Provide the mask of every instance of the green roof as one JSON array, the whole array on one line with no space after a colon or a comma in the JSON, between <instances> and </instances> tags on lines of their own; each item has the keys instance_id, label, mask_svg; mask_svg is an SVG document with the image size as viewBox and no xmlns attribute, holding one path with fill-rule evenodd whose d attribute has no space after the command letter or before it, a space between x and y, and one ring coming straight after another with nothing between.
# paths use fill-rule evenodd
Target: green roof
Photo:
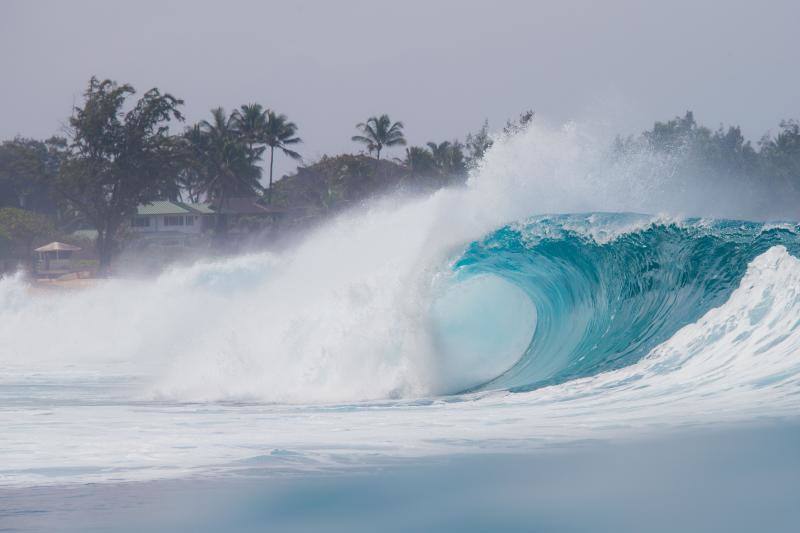
<instances>
[{"instance_id":1,"label":"green roof","mask_svg":"<svg viewBox=\"0 0 800 533\"><path fill-rule=\"evenodd\" d=\"M188 204L184 204L194 210L202 214L213 214L216 212L209 207L211 206L207 203L192 203Z\"/></svg>"},{"instance_id":2,"label":"green roof","mask_svg":"<svg viewBox=\"0 0 800 533\"><path fill-rule=\"evenodd\" d=\"M137 215L141 216L164 215L207 214L211 214L214 212L205 204L189 204L177 202L158 200L150 203L138 206L137 211Z\"/></svg>"}]
</instances>

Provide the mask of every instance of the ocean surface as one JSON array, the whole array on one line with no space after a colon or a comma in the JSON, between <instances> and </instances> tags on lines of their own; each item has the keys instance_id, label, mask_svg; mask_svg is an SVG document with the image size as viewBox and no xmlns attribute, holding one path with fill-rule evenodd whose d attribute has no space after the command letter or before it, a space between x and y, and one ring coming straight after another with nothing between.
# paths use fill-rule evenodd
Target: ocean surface
<instances>
[{"instance_id":1,"label":"ocean surface","mask_svg":"<svg viewBox=\"0 0 800 533\"><path fill-rule=\"evenodd\" d=\"M258 520L284 525L277 530L345 530L398 529L610 531L663 530L670 513L645 506L644 495L652 494L684 517L681 531L748 531L757 523L785 531L797 516L797 434L800 394L800 230L795 223L752 222L720 216L636 215L654 209L652 190L680 205L682 192L666 193L662 183L634 189L625 171L595 194L596 177L573 164L589 157L571 128L556 132L531 132L528 138L500 143L465 189L442 191L427 198L377 203L332 222L291 250L204 261L168 270L154 279L113 279L81 291L32 292L22 274L0 279L0 518L9 529L134 530L134 519L164 518L146 528L199 530L198 515L208 530L258 528ZM392 521L398 500L417 521ZM752 523L741 518L745 510L763 515ZM583 176L565 185L563 176Z\"/></svg>"}]
</instances>

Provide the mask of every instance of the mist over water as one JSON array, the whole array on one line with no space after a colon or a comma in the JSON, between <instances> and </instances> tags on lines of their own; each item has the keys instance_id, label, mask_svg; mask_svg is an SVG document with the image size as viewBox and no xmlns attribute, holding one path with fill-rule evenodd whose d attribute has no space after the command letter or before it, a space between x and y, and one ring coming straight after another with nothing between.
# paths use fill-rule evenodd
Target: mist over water
<instances>
[{"instance_id":1,"label":"mist over water","mask_svg":"<svg viewBox=\"0 0 800 533\"><path fill-rule=\"evenodd\" d=\"M537 123L518 135L498 139L464 188L443 190L424 198L380 200L341 216L281 253L260 252L173 268L149 280L113 279L79 292L31 293L21 275L0 280L0 397L14 406L3 413L10 437L5 475L20 481L60 475L35 473L23 441L32 429L14 422L17 411L47 411L84 450L76 452L43 443L36 465L81 464L80 479L104 479L109 474L91 468L114 463L116 450L136 448L127 461L131 468L157 465L169 473L264 454L285 466L330 461L330 449L358 454L444 454L488 442L538 442L609 435L613 429L790 415L798 411L800 329L794 318L800 305L800 246L795 226L713 220L717 217L748 218L741 195L702 182L669 179L670 158L646 153L610 164L606 138L574 123L552 129ZM107 429L107 443L88 445L94 424ZM185 402L218 402L198 410ZM128 424L144 429L150 440L137 434ZM503 411L502 422L483 424ZM48 426L37 423L32 430L46 432ZM693 407L702 398L705 413ZM180 434L170 434L180 420Z\"/></svg>"},{"instance_id":2,"label":"mist over water","mask_svg":"<svg viewBox=\"0 0 800 533\"><path fill-rule=\"evenodd\" d=\"M583 133L576 124L553 130L538 126L496 143L465 189L440 191L427 198L397 204L390 198L375 203L362 211L344 215L283 254L259 253L172 269L153 280L112 280L88 291L29 299L19 296L21 280L6 280L5 300L16 296L16 305L3 305L1 360L10 365L44 363L48 367L82 368L98 364L117 364L122 372L142 373L148 385L142 395L185 400L255 400L302 403L427 395L459 391L448 384L463 382L457 358L445 369L438 360L429 320L432 294L449 274L449 265L467 244L506 223L538 213L577 212L599 210L655 212L653 194L630 186L641 181L617 171L615 181L600 178L593 171L600 167L604 144Z\"/></svg>"}]
</instances>

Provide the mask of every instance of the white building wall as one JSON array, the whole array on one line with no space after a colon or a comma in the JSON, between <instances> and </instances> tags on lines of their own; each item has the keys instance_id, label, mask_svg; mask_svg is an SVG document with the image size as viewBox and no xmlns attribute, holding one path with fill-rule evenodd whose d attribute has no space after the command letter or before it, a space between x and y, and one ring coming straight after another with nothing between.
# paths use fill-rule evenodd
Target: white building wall
<instances>
[{"instance_id":1,"label":"white building wall","mask_svg":"<svg viewBox=\"0 0 800 533\"><path fill-rule=\"evenodd\" d=\"M184 233L192 234L199 233L202 231L200 216L196 215L165 215L156 217L158 219L158 229L155 231L164 231ZM182 217L184 221L184 225L167 225L166 220L169 217ZM186 218L192 217L193 221L193 225L186 225Z\"/></svg>"},{"instance_id":2,"label":"white building wall","mask_svg":"<svg viewBox=\"0 0 800 533\"><path fill-rule=\"evenodd\" d=\"M148 226L135 226L131 225L131 230L136 233L148 233L148 234L165 232L194 234L198 234L202 232L204 215L146 215L144 216L138 216L135 218L146 218L150 221ZM168 225L165 220L169 217L183 217L183 225ZM189 217L193 217L193 225L187 225L185 220Z\"/></svg>"}]
</instances>

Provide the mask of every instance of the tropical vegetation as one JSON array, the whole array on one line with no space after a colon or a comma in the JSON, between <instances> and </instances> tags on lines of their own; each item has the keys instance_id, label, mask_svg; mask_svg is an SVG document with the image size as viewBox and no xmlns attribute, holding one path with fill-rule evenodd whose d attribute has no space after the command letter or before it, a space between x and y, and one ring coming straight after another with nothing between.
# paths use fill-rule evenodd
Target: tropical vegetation
<instances>
[{"instance_id":1,"label":"tropical vegetation","mask_svg":"<svg viewBox=\"0 0 800 533\"><path fill-rule=\"evenodd\" d=\"M183 121L183 116L179 110L183 102L167 93L152 89L143 94L127 112L124 107L129 97L136 93L134 88L127 84L120 85L110 80L101 81L92 77L84 94L84 106L75 108L69 123L67 144L59 171L53 175L50 184L53 192L67 209L83 219L97 231L96 246L101 269L105 270L109 267L112 255L118 248L120 230L135 213L138 205L163 197L176 194L177 165L182 147L175 137L169 134L168 123L172 120Z\"/></svg>"},{"instance_id":2,"label":"tropical vegetation","mask_svg":"<svg viewBox=\"0 0 800 533\"><path fill-rule=\"evenodd\" d=\"M17 137L0 143L0 257L29 258L31 247L47 239L66 238L76 230L91 230L97 235L94 243L101 268L107 271L116 252L126 243L128 222L140 205L161 199L223 206L229 199L247 197L260 201L274 217L249 223L249 228L260 231L267 225L274 236L282 229L309 227L337 212L387 192L419 193L466 183L469 172L479 166L497 138L491 135L488 120L462 140L450 139L409 146L403 122L378 114L356 125L358 132L350 139L364 147L365 153L328 156L306 163L296 148L302 142L298 126L284 114L258 103L243 104L229 113L222 107L213 108L206 119L184 126L183 101L155 87L139 96L131 85L92 77L79 104L73 110L63 135L41 140ZM773 194L751 200L787 217L800 217L800 123L791 119L780 123L774 135L767 134L754 143L746 139L737 125L712 129L699 125L690 111L634 136L617 137L609 151L612 160L623 161L644 153L663 155L670 164L648 171L664 173L663 179L688 179L701 174L743 190L756 183ZM527 111L501 128L501 135L512 136L524 132L535 119L534 111ZM275 157L282 155L300 163L296 172L278 179L275 175ZM231 240L223 224L217 224L216 233L225 240ZM390 149L396 157L384 157Z\"/></svg>"},{"instance_id":3,"label":"tropical vegetation","mask_svg":"<svg viewBox=\"0 0 800 533\"><path fill-rule=\"evenodd\" d=\"M406 141L403 131L404 125L401 121L392 122L387 113L376 117L369 117L366 122L357 124L356 127L362 133L351 137L353 141L361 143L365 145L369 153L375 152L376 159L380 160L381 152L384 148L406 145Z\"/></svg>"}]
</instances>

